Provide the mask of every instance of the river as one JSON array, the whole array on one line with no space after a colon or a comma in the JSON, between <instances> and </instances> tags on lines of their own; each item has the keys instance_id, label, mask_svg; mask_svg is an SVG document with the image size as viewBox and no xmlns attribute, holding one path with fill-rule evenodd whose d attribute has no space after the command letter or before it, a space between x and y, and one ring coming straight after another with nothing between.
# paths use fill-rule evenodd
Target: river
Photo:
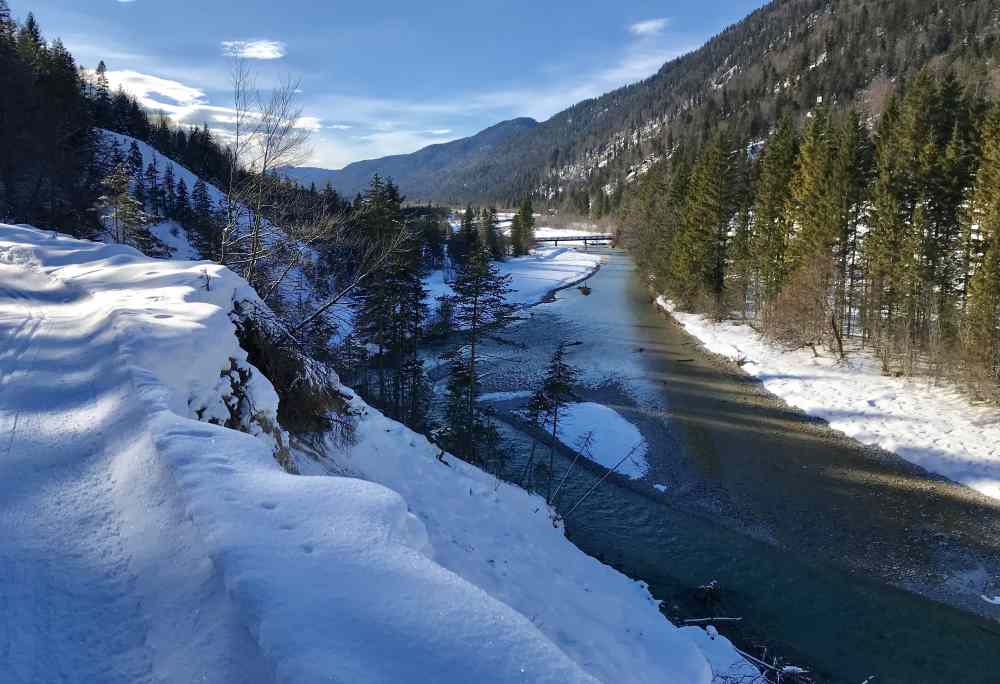
<instances>
[{"instance_id":1,"label":"river","mask_svg":"<svg viewBox=\"0 0 1000 684\"><path fill-rule=\"evenodd\" d=\"M811 670L817 682L905 682L1000 683L1000 609L979 599L982 588L1000 581L1000 505L965 488L927 474L891 454L857 444L772 397L739 370L702 351L694 339L656 310L631 260L619 250L599 249L607 261L589 282L589 297L573 287L557 293L552 301L532 308L525 319L486 346L495 368L485 392L521 391L536 386L549 356L560 338L575 342L569 360L583 371L578 397L614 408L639 427L649 446L650 473L643 481L611 476L565 520L568 535L584 551L649 584L671 619L726 615L744 620L717 626L758 656L761 648ZM519 477L534 439L545 449L544 436L523 425L510 412L525 402L522 398L494 402L509 449L511 477ZM565 513L603 471L591 464L573 469L555 507ZM721 585L721 605L707 606L699 601L692 588L714 579ZM570 450L558 447L554 477L562 479L574 457ZM533 476L532 485L545 489L545 472Z\"/></svg>"}]
</instances>

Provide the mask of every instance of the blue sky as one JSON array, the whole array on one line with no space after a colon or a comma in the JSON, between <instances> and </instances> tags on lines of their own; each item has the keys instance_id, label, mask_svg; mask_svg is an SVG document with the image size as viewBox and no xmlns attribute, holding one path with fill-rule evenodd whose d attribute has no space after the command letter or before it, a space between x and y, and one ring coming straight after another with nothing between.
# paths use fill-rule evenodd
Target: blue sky
<instances>
[{"instance_id":1,"label":"blue sky","mask_svg":"<svg viewBox=\"0 0 1000 684\"><path fill-rule=\"evenodd\" d=\"M543 120L573 103L649 76L667 60L695 48L712 35L762 4L759 0L705 0L586 2L563 0L516 0L495 3L449 0L420 3L392 0L360 2L289 0L194 1L112 0L11 0L12 11L20 18L33 10L48 39L61 38L83 66L91 67L104 58L115 82L125 84L149 106L163 108L180 121L225 128L230 62L225 53L242 50L251 60L263 89L289 76L301 82L302 125L312 129L312 164L336 168L355 160L413 151L425 145L469 135L502 120L524 115Z\"/></svg>"}]
</instances>

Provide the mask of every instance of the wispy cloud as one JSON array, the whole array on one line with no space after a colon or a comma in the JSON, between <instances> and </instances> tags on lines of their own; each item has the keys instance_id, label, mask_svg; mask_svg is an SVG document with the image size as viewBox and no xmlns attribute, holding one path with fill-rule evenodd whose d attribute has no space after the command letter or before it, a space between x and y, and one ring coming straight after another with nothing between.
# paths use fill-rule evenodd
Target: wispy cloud
<instances>
[{"instance_id":1,"label":"wispy cloud","mask_svg":"<svg viewBox=\"0 0 1000 684\"><path fill-rule=\"evenodd\" d=\"M121 88L135 97L143 107L151 111L163 111L177 124L209 124L213 131L227 139L231 127L236 123L236 113L231 107L212 105L203 90L176 81L130 70L114 70L106 72L111 89ZM315 132L327 128L319 116L302 116L294 122L296 128ZM251 112L247 114L252 120L255 115Z\"/></svg>"},{"instance_id":2,"label":"wispy cloud","mask_svg":"<svg viewBox=\"0 0 1000 684\"><path fill-rule=\"evenodd\" d=\"M272 40L235 40L221 42L223 54L227 56L234 56L248 59L269 60L282 59L286 54L286 46L283 42Z\"/></svg>"},{"instance_id":3,"label":"wispy cloud","mask_svg":"<svg viewBox=\"0 0 1000 684\"><path fill-rule=\"evenodd\" d=\"M636 36L644 37L660 35L666 29L669 24L669 18L656 18L637 22L629 26L629 32Z\"/></svg>"},{"instance_id":4,"label":"wispy cloud","mask_svg":"<svg viewBox=\"0 0 1000 684\"><path fill-rule=\"evenodd\" d=\"M189 107L198 107L208 105L204 91L175 81L131 70L113 70L106 73L111 89L121 88L136 97L143 106L152 109L163 109L172 113L181 111Z\"/></svg>"}]
</instances>

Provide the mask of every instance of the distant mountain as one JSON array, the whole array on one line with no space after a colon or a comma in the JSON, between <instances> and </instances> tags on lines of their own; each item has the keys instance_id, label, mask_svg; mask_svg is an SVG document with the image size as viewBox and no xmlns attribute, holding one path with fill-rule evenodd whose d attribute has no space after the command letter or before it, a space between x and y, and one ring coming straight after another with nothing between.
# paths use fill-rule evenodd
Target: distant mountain
<instances>
[{"instance_id":1,"label":"distant mountain","mask_svg":"<svg viewBox=\"0 0 1000 684\"><path fill-rule=\"evenodd\" d=\"M365 188L376 173L392 178L399 186L403 194L410 200L448 199L444 190L454 177L461 176L467 170L488 162L500 144L537 126L538 122L530 118L515 118L495 125L467 138L429 146L412 153L356 162L338 170L309 167L288 167L280 169L280 173L305 186L315 183L321 189L329 182L342 196L351 197ZM460 192L450 199L460 200L464 194Z\"/></svg>"},{"instance_id":2,"label":"distant mountain","mask_svg":"<svg viewBox=\"0 0 1000 684\"><path fill-rule=\"evenodd\" d=\"M601 191L617 199L619 189L680 143L699 145L711 131L724 129L734 141L747 143L765 138L782 112L800 119L820 103L878 114L887 93L925 66L954 69L961 82L983 94L997 96L1000 85L1000 25L996 13L996 0L965 0L949 3L931 0L774 0L718 34L697 50L669 62L649 79L576 104L539 124L529 120L508 121L471 138L405 155L360 163L321 177L300 169L288 174L310 181L329 178L339 190L353 194L376 170L394 178L412 199L509 202L528 194L585 209Z\"/></svg>"}]
</instances>

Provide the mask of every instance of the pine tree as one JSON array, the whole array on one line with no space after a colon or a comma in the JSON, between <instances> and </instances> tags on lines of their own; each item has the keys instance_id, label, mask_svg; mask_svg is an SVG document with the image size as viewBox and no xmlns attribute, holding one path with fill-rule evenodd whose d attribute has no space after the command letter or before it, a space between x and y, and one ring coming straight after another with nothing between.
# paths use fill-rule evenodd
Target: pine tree
<instances>
[{"instance_id":1,"label":"pine tree","mask_svg":"<svg viewBox=\"0 0 1000 684\"><path fill-rule=\"evenodd\" d=\"M162 201L162 209L165 216L169 218L175 217L176 203L177 198L173 165L168 163L165 170L162 185L161 195Z\"/></svg>"},{"instance_id":2,"label":"pine tree","mask_svg":"<svg viewBox=\"0 0 1000 684\"><path fill-rule=\"evenodd\" d=\"M442 438L452 453L472 463L485 464L495 445L496 429L477 407L476 402L479 393L478 366L482 354L480 344L486 330L502 329L512 321L513 306L506 301L510 291L510 275L500 275L485 246L479 244L459 269L456 281L453 285L454 317L457 326L466 333L467 342L450 355L451 367L446 414L447 424Z\"/></svg>"},{"instance_id":3,"label":"pine tree","mask_svg":"<svg viewBox=\"0 0 1000 684\"><path fill-rule=\"evenodd\" d=\"M983 369L993 381L1000 380L1000 105L994 105L982 129L981 159L964 221L970 256L968 267L972 275L969 280L965 322L962 336L965 353L973 365Z\"/></svg>"},{"instance_id":4,"label":"pine tree","mask_svg":"<svg viewBox=\"0 0 1000 684\"><path fill-rule=\"evenodd\" d=\"M482 239L494 260L501 260L505 255L505 248L502 237L498 227L496 209L492 207L487 207L483 212L481 220L481 225Z\"/></svg>"},{"instance_id":5,"label":"pine tree","mask_svg":"<svg viewBox=\"0 0 1000 684\"><path fill-rule=\"evenodd\" d=\"M158 215L162 213L162 194L159 182L159 174L155 155L147 166L145 173L145 185L147 196L147 208L153 214Z\"/></svg>"},{"instance_id":6,"label":"pine tree","mask_svg":"<svg viewBox=\"0 0 1000 684\"><path fill-rule=\"evenodd\" d=\"M752 234L749 251L752 258L757 284L758 310L766 319L769 313L768 304L773 301L783 287L787 276L787 245L792 232L791 222L786 211L790 198L791 183L798 154L798 139L791 116L784 116L760 157L760 169L755 188Z\"/></svg>"},{"instance_id":7,"label":"pine tree","mask_svg":"<svg viewBox=\"0 0 1000 684\"><path fill-rule=\"evenodd\" d=\"M865 126L857 112L851 111L846 114L834 132L833 158L831 162L831 208L833 219L839 227L839 237L836 257L838 269L834 305L837 324L849 337L852 333L862 277L859 259L861 236L861 227L871 173L872 151Z\"/></svg>"},{"instance_id":8,"label":"pine tree","mask_svg":"<svg viewBox=\"0 0 1000 684\"><path fill-rule=\"evenodd\" d=\"M199 177L196 181L191 196L191 201L194 221L202 226L206 226L210 224L211 220L212 207L205 181Z\"/></svg>"},{"instance_id":9,"label":"pine tree","mask_svg":"<svg viewBox=\"0 0 1000 684\"><path fill-rule=\"evenodd\" d=\"M522 247L526 242L522 220L519 209L514 215L512 220L510 234L510 245L514 256L521 256L525 253Z\"/></svg>"},{"instance_id":10,"label":"pine tree","mask_svg":"<svg viewBox=\"0 0 1000 684\"><path fill-rule=\"evenodd\" d=\"M174 211L174 215L177 220L183 223L189 221L191 214L191 207L186 183L184 178L180 178L177 184Z\"/></svg>"},{"instance_id":11,"label":"pine tree","mask_svg":"<svg viewBox=\"0 0 1000 684\"><path fill-rule=\"evenodd\" d=\"M94 116L96 125L100 127L107 128L111 126L111 95L110 88L107 76L107 67L102 59L98 64L95 72L94 93Z\"/></svg>"},{"instance_id":12,"label":"pine tree","mask_svg":"<svg viewBox=\"0 0 1000 684\"><path fill-rule=\"evenodd\" d=\"M692 172L682 228L674 241L671 264L671 280L683 304L690 306L700 299L706 298L712 303L716 317L722 314L726 263L726 251L730 222L735 212L730 183L731 166L724 139L718 134L705 146Z\"/></svg>"},{"instance_id":13,"label":"pine tree","mask_svg":"<svg viewBox=\"0 0 1000 684\"><path fill-rule=\"evenodd\" d=\"M427 317L427 292L422 279L420 240L412 239L405 249L398 250L378 271L372 274L357 288L354 305L355 315L355 334L359 340L376 348L377 387L366 396L392 417L412 427L423 425L427 403L422 361L418 358L418 346ZM361 228L371 240L387 244L404 229L401 205L402 201L395 184L376 176L362 200Z\"/></svg>"},{"instance_id":14,"label":"pine tree","mask_svg":"<svg viewBox=\"0 0 1000 684\"><path fill-rule=\"evenodd\" d=\"M456 268L466 261L471 253L478 248L480 242L479 233L476 227L476 216L472 206L468 205L463 215L461 225L457 233L453 235L449 243L449 256Z\"/></svg>"},{"instance_id":15,"label":"pine tree","mask_svg":"<svg viewBox=\"0 0 1000 684\"><path fill-rule=\"evenodd\" d=\"M143 156L136 141L133 140L130 145L127 161L130 174L133 178L140 176L143 172Z\"/></svg>"},{"instance_id":16,"label":"pine tree","mask_svg":"<svg viewBox=\"0 0 1000 684\"><path fill-rule=\"evenodd\" d=\"M106 214L106 219L109 223L112 239L119 243L126 244L131 244L135 242L137 231L146 221L141 204L130 195L129 188L129 170L125 164L119 164L112 173L103 180L107 192L101 199L101 205Z\"/></svg>"},{"instance_id":17,"label":"pine tree","mask_svg":"<svg viewBox=\"0 0 1000 684\"><path fill-rule=\"evenodd\" d=\"M529 243L534 240L534 230L536 223L534 213L533 205L530 197L525 197L521 205L521 212L523 225L525 232L525 236Z\"/></svg>"},{"instance_id":18,"label":"pine tree","mask_svg":"<svg viewBox=\"0 0 1000 684\"><path fill-rule=\"evenodd\" d=\"M551 426L551 436L553 444L558 440L558 423L564 409L573 397L573 387L579 376L579 370L566 361L567 342L563 340L558 345L551 358L541 385L532 396L528 406L528 412L534 422L546 426ZM549 486L546 500L551 503L554 468L554 449L549 449Z\"/></svg>"},{"instance_id":19,"label":"pine tree","mask_svg":"<svg viewBox=\"0 0 1000 684\"><path fill-rule=\"evenodd\" d=\"M521 204L514 219L515 223L512 227L512 234L511 239L514 256L524 256L528 254L534 242L534 233L535 221L533 207L530 198L525 198Z\"/></svg>"},{"instance_id":20,"label":"pine tree","mask_svg":"<svg viewBox=\"0 0 1000 684\"><path fill-rule=\"evenodd\" d=\"M26 63L37 69L40 65L45 51L45 45L40 28L32 12L29 12L24 23L20 28L17 34L16 41L17 52Z\"/></svg>"}]
</instances>

